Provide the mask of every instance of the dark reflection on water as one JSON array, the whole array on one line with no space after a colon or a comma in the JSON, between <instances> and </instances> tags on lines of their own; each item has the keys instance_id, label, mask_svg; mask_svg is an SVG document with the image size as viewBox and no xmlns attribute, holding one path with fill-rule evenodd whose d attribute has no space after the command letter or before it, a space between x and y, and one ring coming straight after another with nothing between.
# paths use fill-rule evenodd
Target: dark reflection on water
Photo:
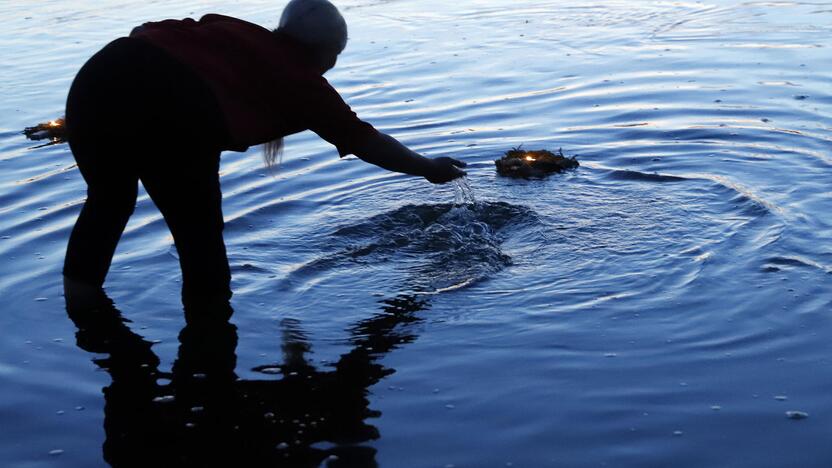
<instances>
[{"instance_id":1,"label":"dark reflection on water","mask_svg":"<svg viewBox=\"0 0 832 468\"><path fill-rule=\"evenodd\" d=\"M103 389L105 406L103 458L112 466L216 466L217 462L230 466L280 465L285 466L375 466L376 449L362 444L380 437L378 429L366 420L382 415L369 407L368 388L395 371L377 362L383 355L417 338L406 325L422 321L414 314L428 307L427 301L409 294L381 301L382 311L350 328L352 349L322 370L305 358L311 349L298 320L283 320L283 362L260 366L254 369L274 379L239 379L235 372L238 338L236 325L224 322L186 325L179 333L179 353L170 373L159 370L160 360L151 349L152 343L130 329L120 312L106 296L96 308L80 307L67 301L67 313L77 327L76 346L88 352L108 355L92 361L111 376L112 383Z\"/></svg>"}]
</instances>

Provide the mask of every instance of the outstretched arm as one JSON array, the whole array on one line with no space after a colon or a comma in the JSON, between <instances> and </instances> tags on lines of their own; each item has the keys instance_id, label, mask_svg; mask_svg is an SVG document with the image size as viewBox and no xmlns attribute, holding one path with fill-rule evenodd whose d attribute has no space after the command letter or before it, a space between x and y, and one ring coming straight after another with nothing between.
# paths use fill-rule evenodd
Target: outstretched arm
<instances>
[{"instance_id":1,"label":"outstretched arm","mask_svg":"<svg viewBox=\"0 0 832 468\"><path fill-rule=\"evenodd\" d=\"M432 183L439 184L444 183L465 175L465 172L460 169L465 167L466 163L447 157L441 157L432 159L424 157L411 150L394 138L386 134L380 132L368 138L354 149L354 154L363 160L387 170L423 177Z\"/></svg>"}]
</instances>

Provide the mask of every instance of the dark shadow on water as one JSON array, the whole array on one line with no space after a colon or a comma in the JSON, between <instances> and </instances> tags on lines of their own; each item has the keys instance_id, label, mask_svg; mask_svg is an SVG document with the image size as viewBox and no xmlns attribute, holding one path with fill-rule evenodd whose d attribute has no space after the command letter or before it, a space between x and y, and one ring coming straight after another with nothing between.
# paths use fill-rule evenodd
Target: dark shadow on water
<instances>
[{"instance_id":1,"label":"dark shadow on water","mask_svg":"<svg viewBox=\"0 0 832 468\"><path fill-rule=\"evenodd\" d=\"M161 372L150 342L130 329L113 303L100 292L99 305L78 307L69 299L66 311L77 327L76 344L88 352L108 355L92 360L112 377L112 383L103 389L105 408L103 458L113 466L290 466L374 467L376 450L365 443L380 438L378 429L366 421L381 415L369 407L369 388L394 371L377 362L387 353L416 339L406 325L421 321L414 313L429 307L425 300L408 295L382 301L382 311L350 328L352 349L322 370L305 359L311 348L298 321L283 320L283 361L253 369L264 374L263 380L241 379L236 375L237 327L224 321L205 324L190 323L179 332L180 350L171 372Z\"/></svg>"}]
</instances>

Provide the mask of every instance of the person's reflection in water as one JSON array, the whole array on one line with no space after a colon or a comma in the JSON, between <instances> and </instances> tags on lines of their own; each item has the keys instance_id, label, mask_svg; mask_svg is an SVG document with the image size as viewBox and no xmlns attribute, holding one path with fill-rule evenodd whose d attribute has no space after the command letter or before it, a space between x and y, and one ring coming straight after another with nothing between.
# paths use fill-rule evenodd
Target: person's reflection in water
<instances>
[{"instance_id":1,"label":"person's reflection in water","mask_svg":"<svg viewBox=\"0 0 832 468\"><path fill-rule=\"evenodd\" d=\"M113 383L104 388L106 440L103 447L104 459L113 466L358 466L376 466L375 449L362 444L380 437L377 429L364 421L381 415L369 408L368 389L393 371L377 362L384 354L416 338L402 324L421 321L413 313L426 307L426 302L410 295L384 301L381 312L350 329L352 350L322 371L304 359L310 348L297 321L284 320L283 362L255 368L265 374L263 380L242 380L235 375L237 335L236 326L226 322L188 324L179 334L180 348L171 373L159 371L159 358L151 351L151 343L129 329L120 313L102 291L97 291L95 305L76 300L79 295L67 294L67 312L77 327L77 345L86 351L109 355L93 361L110 374Z\"/></svg>"}]
</instances>

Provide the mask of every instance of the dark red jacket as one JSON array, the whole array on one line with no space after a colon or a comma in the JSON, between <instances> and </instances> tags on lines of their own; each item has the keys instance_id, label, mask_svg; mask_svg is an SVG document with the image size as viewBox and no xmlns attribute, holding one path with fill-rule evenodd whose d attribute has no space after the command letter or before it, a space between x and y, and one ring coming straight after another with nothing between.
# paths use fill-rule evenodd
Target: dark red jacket
<instances>
[{"instance_id":1,"label":"dark red jacket","mask_svg":"<svg viewBox=\"0 0 832 468\"><path fill-rule=\"evenodd\" d=\"M160 47L195 71L212 89L224 114L232 142L228 149L238 151L288 135L309 129L337 147L341 156L352 153L357 145L377 132L371 125L360 120L330 84L309 63L309 51L302 45L283 35L239 19L210 13L200 19L168 20L147 23L133 30L130 37L141 39Z\"/></svg>"}]
</instances>

